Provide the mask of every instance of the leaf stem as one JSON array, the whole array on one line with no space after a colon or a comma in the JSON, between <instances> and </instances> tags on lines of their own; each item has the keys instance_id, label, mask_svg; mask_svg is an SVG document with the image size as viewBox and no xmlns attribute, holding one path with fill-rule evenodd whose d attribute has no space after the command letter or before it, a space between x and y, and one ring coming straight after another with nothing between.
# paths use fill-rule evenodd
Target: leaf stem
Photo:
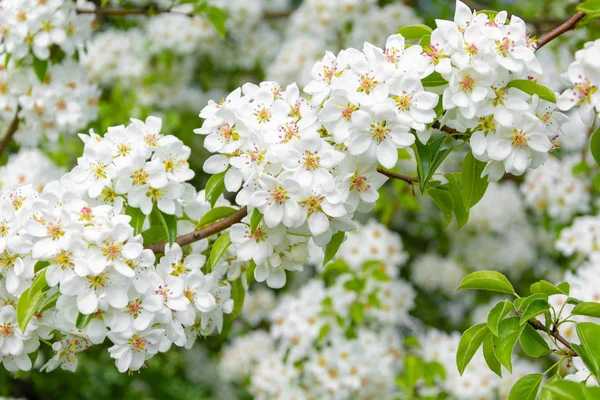
<instances>
[{"instance_id":1,"label":"leaf stem","mask_svg":"<svg viewBox=\"0 0 600 400\"><path fill-rule=\"evenodd\" d=\"M12 139L12 138L18 129L19 123L18 115L19 111L19 108L17 108L14 119L12 121L7 131L4 136L0 142L0 155L1 157L6 148Z\"/></svg>"}]
</instances>

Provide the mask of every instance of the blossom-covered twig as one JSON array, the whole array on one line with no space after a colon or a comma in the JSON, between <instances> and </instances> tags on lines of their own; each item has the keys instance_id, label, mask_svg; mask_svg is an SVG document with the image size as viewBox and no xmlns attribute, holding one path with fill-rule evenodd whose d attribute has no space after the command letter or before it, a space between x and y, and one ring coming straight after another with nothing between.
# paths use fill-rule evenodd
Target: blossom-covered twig
<instances>
[{"instance_id":1,"label":"blossom-covered twig","mask_svg":"<svg viewBox=\"0 0 600 400\"><path fill-rule=\"evenodd\" d=\"M582 12L579 12L573 16L563 23L551 31L544 35L537 41L536 50L539 49L545 45L559 36L571 30L575 29L578 23L584 18L586 14Z\"/></svg>"},{"instance_id":2,"label":"blossom-covered twig","mask_svg":"<svg viewBox=\"0 0 600 400\"><path fill-rule=\"evenodd\" d=\"M377 171L382 174L392 179L395 179L404 181L412 185L413 184L418 183L418 178L414 177L411 177L392 172L378 167Z\"/></svg>"},{"instance_id":3,"label":"blossom-covered twig","mask_svg":"<svg viewBox=\"0 0 600 400\"><path fill-rule=\"evenodd\" d=\"M214 223L193 232L177 237L175 241L181 246L184 246L195 242L213 235L224 230L241 221L247 214L247 207L244 207L233 214ZM159 242L146 246L146 248L151 250L157 254L164 253L167 242Z\"/></svg>"},{"instance_id":4,"label":"blossom-covered twig","mask_svg":"<svg viewBox=\"0 0 600 400\"><path fill-rule=\"evenodd\" d=\"M15 116L3 138L1 139L0 144L0 156L3 154L6 148L12 139L18 128L19 123L18 114L19 109L15 114Z\"/></svg>"}]
</instances>

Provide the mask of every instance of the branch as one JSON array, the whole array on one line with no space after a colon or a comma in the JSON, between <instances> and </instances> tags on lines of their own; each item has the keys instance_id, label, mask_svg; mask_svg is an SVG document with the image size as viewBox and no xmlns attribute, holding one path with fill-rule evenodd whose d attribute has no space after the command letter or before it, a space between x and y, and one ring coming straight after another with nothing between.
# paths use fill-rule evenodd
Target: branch
<instances>
[{"instance_id":1,"label":"branch","mask_svg":"<svg viewBox=\"0 0 600 400\"><path fill-rule=\"evenodd\" d=\"M379 168L378 167L377 171L382 174L390 178L404 181L412 185L416 183L418 183L418 178L414 177L411 177L399 174Z\"/></svg>"},{"instance_id":2,"label":"branch","mask_svg":"<svg viewBox=\"0 0 600 400\"><path fill-rule=\"evenodd\" d=\"M552 329L552 336L558 341L571 351L573 356L579 356L577 352L573 348L567 339L566 339L559 333L558 329ZM546 332L546 326L536 319L532 319L527 322L533 327L537 330Z\"/></svg>"},{"instance_id":3,"label":"branch","mask_svg":"<svg viewBox=\"0 0 600 400\"><path fill-rule=\"evenodd\" d=\"M282 11L265 11L262 16L266 19L273 19L286 18L292 15L296 10L297 9L288 9L290 10Z\"/></svg>"},{"instance_id":4,"label":"branch","mask_svg":"<svg viewBox=\"0 0 600 400\"><path fill-rule=\"evenodd\" d=\"M586 15L586 14L582 12L578 12L573 16L569 19L560 25L537 40L536 47L536 51L554 39L563 34L571 30L575 29L577 25Z\"/></svg>"},{"instance_id":5,"label":"branch","mask_svg":"<svg viewBox=\"0 0 600 400\"><path fill-rule=\"evenodd\" d=\"M195 242L213 235L224 230L241 221L247 214L247 207L243 207L231 215L205 227L193 232L177 237L175 241L181 246L184 246ZM144 248L152 250L155 254L164 253L165 247L168 242L165 241L148 245Z\"/></svg>"},{"instance_id":6,"label":"branch","mask_svg":"<svg viewBox=\"0 0 600 400\"><path fill-rule=\"evenodd\" d=\"M1 157L6 148L10 142L12 138L18 129L19 121L18 116L19 108L17 108L17 110L15 114L15 116L8 129L6 133L0 142L0 155Z\"/></svg>"}]
</instances>

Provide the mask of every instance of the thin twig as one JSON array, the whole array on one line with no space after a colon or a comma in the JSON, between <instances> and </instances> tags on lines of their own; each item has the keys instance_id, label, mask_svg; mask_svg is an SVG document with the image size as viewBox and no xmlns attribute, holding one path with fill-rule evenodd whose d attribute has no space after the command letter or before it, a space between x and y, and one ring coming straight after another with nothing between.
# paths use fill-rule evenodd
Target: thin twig
<instances>
[{"instance_id":1,"label":"thin twig","mask_svg":"<svg viewBox=\"0 0 600 400\"><path fill-rule=\"evenodd\" d=\"M382 174L390 178L404 181L412 185L416 183L418 183L418 178L399 174L394 172L385 170L381 168L378 168L377 171Z\"/></svg>"},{"instance_id":2,"label":"thin twig","mask_svg":"<svg viewBox=\"0 0 600 400\"><path fill-rule=\"evenodd\" d=\"M12 138L18 129L19 122L18 115L19 109L16 110L15 116L10 125L7 131L4 136L0 142L0 155L1 157L6 148L12 139Z\"/></svg>"},{"instance_id":3,"label":"thin twig","mask_svg":"<svg viewBox=\"0 0 600 400\"><path fill-rule=\"evenodd\" d=\"M567 339L566 339L559 333L558 329L554 329L551 333L553 337L571 351L573 356L579 356L577 352L573 348ZM529 325L538 330L546 332L546 326L536 319L532 319L528 321Z\"/></svg>"},{"instance_id":4,"label":"thin twig","mask_svg":"<svg viewBox=\"0 0 600 400\"><path fill-rule=\"evenodd\" d=\"M205 227L193 232L177 237L175 241L181 246L187 245L208 237L229 228L234 224L240 222L247 214L247 207L243 207L231 215ZM148 245L144 248L152 250L156 254L164 253L167 242L166 241Z\"/></svg>"},{"instance_id":5,"label":"thin twig","mask_svg":"<svg viewBox=\"0 0 600 400\"><path fill-rule=\"evenodd\" d=\"M582 12L578 12L573 16L566 21L538 39L536 45L536 51L554 39L563 34L571 30L575 29L577 25L586 15L586 14Z\"/></svg>"}]
</instances>

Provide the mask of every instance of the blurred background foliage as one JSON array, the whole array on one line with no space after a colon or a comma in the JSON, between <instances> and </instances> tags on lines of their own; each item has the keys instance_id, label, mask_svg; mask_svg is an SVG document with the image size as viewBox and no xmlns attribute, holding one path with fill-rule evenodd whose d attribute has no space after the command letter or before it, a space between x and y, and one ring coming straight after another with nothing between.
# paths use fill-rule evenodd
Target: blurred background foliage
<instances>
[{"instance_id":1,"label":"blurred background foliage","mask_svg":"<svg viewBox=\"0 0 600 400\"><path fill-rule=\"evenodd\" d=\"M224 334L198 341L193 350L176 349L159 354L149 361L147 370L131 375L118 373L105 348L97 345L79 356L79 365L76 374L60 370L47 374L35 371L15 377L0 367L0 396L23 397L31 400L62 399L126 400L183 399L187 400L249 398L247 395L223 382L217 372L216 361L232 327L226 327ZM104 89L100 100L98 119L89 128L101 134L110 126L125 124L132 115L143 120L150 114L163 117L163 133L176 135L192 148L191 167L197 173L192 183L198 188L203 187L209 177L201 171L207 154L202 145L203 136L193 134L193 129L200 127L202 122L198 114L205 104L199 104L192 110L181 107L154 107L140 104L138 91L122 87L119 83ZM375 216L383 223L401 234L406 249L412 256L430 251L443 255L449 251L452 232L448 231L437 213L424 213L420 197L411 186L399 181L392 181L381 189L381 200L374 211ZM538 34L548 31L574 12L576 3L563 0L481 0L465 2L473 8L504 10L520 16L531 24ZM258 83L267 76L260 65L247 69L225 68L209 57L203 57L195 64L192 82L206 92L218 89L225 94L248 81ZM469 325L469 320L458 325L438 306L447 301L446 295L420 292L414 310L430 310L426 313L419 312L419 318L426 324L443 330L462 329ZM168 51L163 51L152 57L150 72L141 78L141 90L150 89L158 82L167 86L176 73L173 68L181 61L179 56ZM411 6L427 25L434 26L436 18L452 19L455 5L453 0L404 0L405 4ZM43 149L55 163L66 168L73 166L83 147L78 137L62 136L59 143ZM134 28L142 17L128 18L102 16L97 29L104 30L111 28L126 29ZM600 30L590 26L580 38L580 43L600 37ZM527 288L536 278L532 269L518 283ZM379 0L380 7L400 0ZM285 27L285 19L273 22L275 26ZM291 7L298 7L303 0L292 0ZM291 281L284 290L293 290L294 285ZM410 269L404 269L402 274L407 275ZM401 154L401 159L411 157ZM561 46L559 41L552 46Z\"/></svg>"}]
</instances>

